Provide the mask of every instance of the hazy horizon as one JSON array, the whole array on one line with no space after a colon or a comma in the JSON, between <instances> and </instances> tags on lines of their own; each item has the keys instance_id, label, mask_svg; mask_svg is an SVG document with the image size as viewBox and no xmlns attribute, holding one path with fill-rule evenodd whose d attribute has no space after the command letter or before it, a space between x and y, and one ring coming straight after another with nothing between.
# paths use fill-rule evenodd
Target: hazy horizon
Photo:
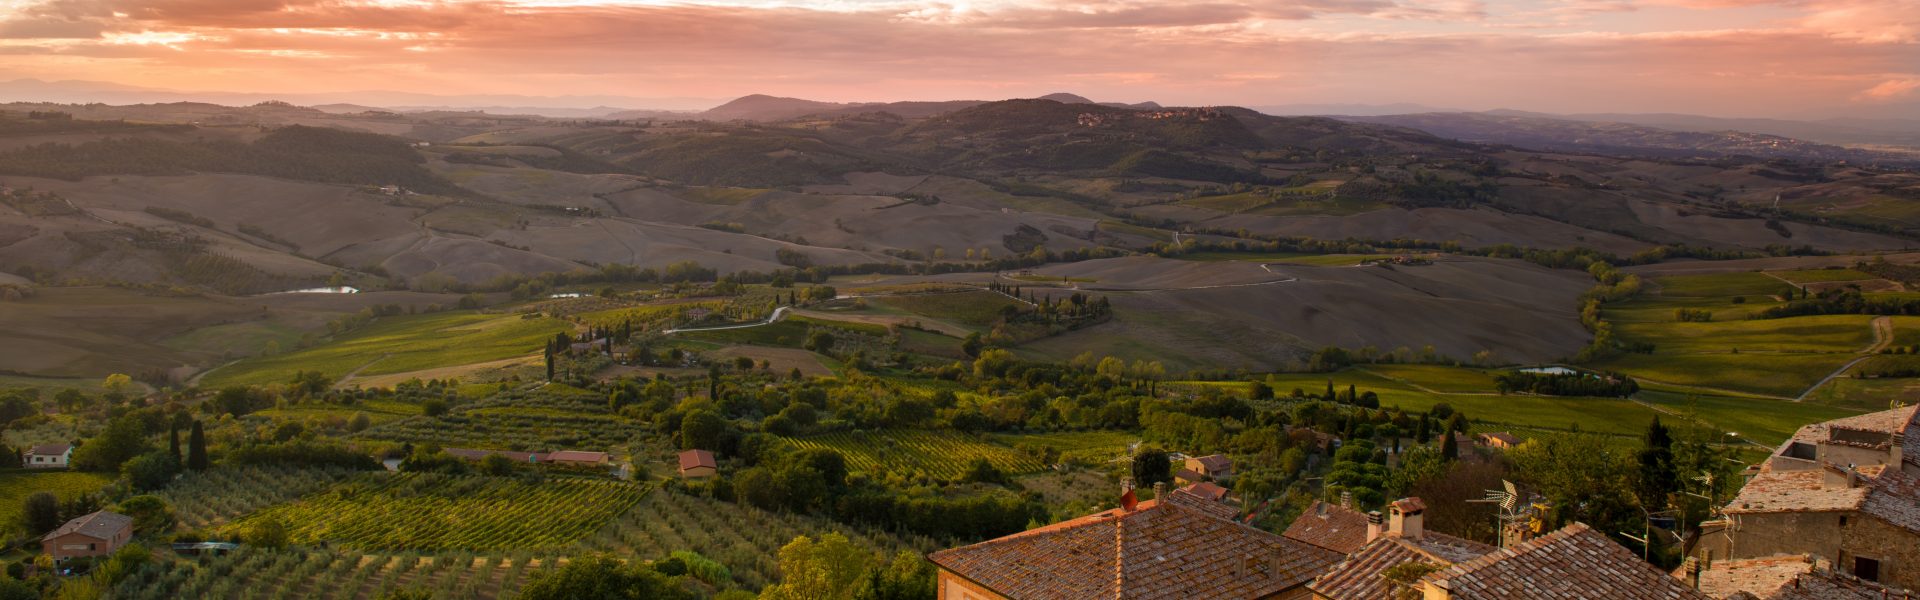
<instances>
[{"instance_id":1,"label":"hazy horizon","mask_svg":"<svg viewBox=\"0 0 1920 600\"><path fill-rule=\"evenodd\" d=\"M284 0L0 0L0 80L95 81L197 94L320 95L383 92L453 98L483 97L652 99L678 101L630 108L692 109L755 93L838 102L1012 98L1070 91L1096 100L1180 105L1411 104L1467 110L1506 108L1556 113L1665 112L1747 117L1914 116L1920 99L1920 0L1301 0L1293 2L990 2L945 3L844 0L822 3L746 0L603 2L591 0Z\"/></svg>"}]
</instances>

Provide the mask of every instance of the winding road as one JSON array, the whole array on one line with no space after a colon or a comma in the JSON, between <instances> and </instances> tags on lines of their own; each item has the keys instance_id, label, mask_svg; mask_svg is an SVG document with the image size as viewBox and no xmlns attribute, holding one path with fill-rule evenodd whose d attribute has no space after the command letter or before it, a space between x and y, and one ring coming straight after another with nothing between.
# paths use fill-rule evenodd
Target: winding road
<instances>
[{"instance_id":1,"label":"winding road","mask_svg":"<svg viewBox=\"0 0 1920 600\"><path fill-rule=\"evenodd\" d=\"M1881 316L1872 320L1871 325L1875 340L1873 344L1860 352L1860 356L1846 363L1810 387L1792 401L1799 402L1804 401L1816 391L1847 372L1859 363L1869 359L1883 351L1892 343L1894 331L1893 323L1891 317Z\"/></svg>"},{"instance_id":2,"label":"winding road","mask_svg":"<svg viewBox=\"0 0 1920 600\"><path fill-rule=\"evenodd\" d=\"M670 335L685 332L715 331L741 329L770 325L779 321L790 311L790 307L777 307L769 318L759 322L735 325L694 328L679 328L663 330L661 333Z\"/></svg>"}]
</instances>

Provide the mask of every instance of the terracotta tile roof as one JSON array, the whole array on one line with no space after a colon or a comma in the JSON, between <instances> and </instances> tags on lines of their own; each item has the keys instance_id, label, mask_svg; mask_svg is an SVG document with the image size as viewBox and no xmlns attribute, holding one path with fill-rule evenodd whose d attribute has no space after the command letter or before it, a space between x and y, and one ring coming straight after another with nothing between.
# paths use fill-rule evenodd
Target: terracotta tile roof
<instances>
[{"instance_id":1,"label":"terracotta tile roof","mask_svg":"<svg viewBox=\"0 0 1920 600\"><path fill-rule=\"evenodd\" d=\"M560 450L546 454L545 461L552 462L603 463L609 461L609 454L605 452L600 452L569 450Z\"/></svg>"},{"instance_id":2,"label":"terracotta tile roof","mask_svg":"<svg viewBox=\"0 0 1920 600\"><path fill-rule=\"evenodd\" d=\"M1725 509L1730 514L1785 512L1826 512L1858 510L1870 490L1866 487L1829 486L1824 483L1826 475L1821 469L1798 471L1781 471L1763 470L1745 485Z\"/></svg>"},{"instance_id":3,"label":"terracotta tile roof","mask_svg":"<svg viewBox=\"0 0 1920 600\"><path fill-rule=\"evenodd\" d=\"M678 454L679 469L683 472L695 468L704 467L717 469L717 462L712 452L698 449L684 451Z\"/></svg>"},{"instance_id":4,"label":"terracotta tile roof","mask_svg":"<svg viewBox=\"0 0 1920 600\"><path fill-rule=\"evenodd\" d=\"M1509 445L1517 445L1521 441L1515 436L1508 432L1494 432L1481 434L1479 436L1490 440L1496 440Z\"/></svg>"},{"instance_id":5,"label":"terracotta tile roof","mask_svg":"<svg viewBox=\"0 0 1920 600\"><path fill-rule=\"evenodd\" d=\"M1378 538L1329 570L1308 586L1316 593L1332 600L1394 600L1394 590L1381 575L1388 569L1411 562L1422 562L1442 568L1496 551L1495 547L1451 536L1429 532L1419 539L1390 536Z\"/></svg>"},{"instance_id":6,"label":"terracotta tile roof","mask_svg":"<svg viewBox=\"0 0 1920 600\"><path fill-rule=\"evenodd\" d=\"M1577 523L1553 533L1445 568L1422 579L1422 583L1446 589L1451 600L1578 600L1601 598L1612 600L1706 600L1710 598L1648 564L1623 547L1585 525Z\"/></svg>"},{"instance_id":7,"label":"terracotta tile roof","mask_svg":"<svg viewBox=\"0 0 1920 600\"><path fill-rule=\"evenodd\" d=\"M1367 544L1367 516L1358 511L1335 504L1316 501L1301 515L1294 520L1283 534L1284 536L1343 554L1352 554Z\"/></svg>"},{"instance_id":8,"label":"terracotta tile roof","mask_svg":"<svg viewBox=\"0 0 1920 600\"><path fill-rule=\"evenodd\" d=\"M1206 471L1211 472L1226 469L1230 469L1233 465L1232 460L1224 455L1217 454L1213 455L1205 456L1195 458Z\"/></svg>"},{"instance_id":9,"label":"terracotta tile roof","mask_svg":"<svg viewBox=\"0 0 1920 600\"><path fill-rule=\"evenodd\" d=\"M1175 471L1174 476L1177 480L1192 481L1197 482L1205 479L1204 475L1190 469L1183 468Z\"/></svg>"},{"instance_id":10,"label":"terracotta tile roof","mask_svg":"<svg viewBox=\"0 0 1920 600\"><path fill-rule=\"evenodd\" d=\"M1751 480L1725 509L1728 514L1754 514L1804 512L1858 512L1878 517L1896 526L1920 533L1920 480L1900 469L1881 464L1857 468L1859 483L1853 486L1826 482L1831 466L1802 471L1776 471L1765 468Z\"/></svg>"},{"instance_id":11,"label":"terracotta tile roof","mask_svg":"<svg viewBox=\"0 0 1920 600\"><path fill-rule=\"evenodd\" d=\"M45 444L32 446L27 455L50 456L56 456L64 454L73 448L71 444Z\"/></svg>"},{"instance_id":12,"label":"terracotta tile roof","mask_svg":"<svg viewBox=\"0 0 1920 600\"><path fill-rule=\"evenodd\" d=\"M1209 482L1201 482L1181 488L1179 491L1203 498L1209 500L1217 502L1224 500L1229 492L1227 489Z\"/></svg>"},{"instance_id":13,"label":"terracotta tile roof","mask_svg":"<svg viewBox=\"0 0 1920 600\"><path fill-rule=\"evenodd\" d=\"M52 539L75 533L102 540L110 540L121 531L130 528L134 522L132 517L105 511L98 511L70 520L59 528L43 536L42 540Z\"/></svg>"},{"instance_id":14,"label":"terracotta tile roof","mask_svg":"<svg viewBox=\"0 0 1920 600\"><path fill-rule=\"evenodd\" d=\"M1903 435L1902 448L1903 462L1920 466L1920 422L1915 422L1920 416L1920 404L1898 408L1812 424L1803 427L1781 446L1780 451L1796 443L1813 444L1823 442L1834 443L1832 432L1836 429Z\"/></svg>"},{"instance_id":15,"label":"terracotta tile roof","mask_svg":"<svg viewBox=\"0 0 1920 600\"><path fill-rule=\"evenodd\" d=\"M1304 585L1340 557L1332 552L1221 518L1206 508L1222 506L1189 494L1169 493L1160 502L1144 503L1134 511L1117 509L973 545L935 552L928 558L942 568L1012 600L1082 600L1102 598L1121 600L1166 600L1190 598L1255 599Z\"/></svg>"},{"instance_id":16,"label":"terracotta tile roof","mask_svg":"<svg viewBox=\"0 0 1920 600\"><path fill-rule=\"evenodd\" d=\"M1834 571L1822 561L1818 564L1805 555L1782 555L1774 557L1715 561L1710 568L1700 573L1699 590L1712 597L1728 599L1746 597L1761 600L1903 600L1920 598L1920 594L1886 586Z\"/></svg>"}]
</instances>

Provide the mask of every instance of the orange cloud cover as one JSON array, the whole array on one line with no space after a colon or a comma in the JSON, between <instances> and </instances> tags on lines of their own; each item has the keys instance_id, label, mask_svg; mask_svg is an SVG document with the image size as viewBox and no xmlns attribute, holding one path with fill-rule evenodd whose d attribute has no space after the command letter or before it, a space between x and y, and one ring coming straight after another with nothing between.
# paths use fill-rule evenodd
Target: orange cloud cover
<instances>
[{"instance_id":1,"label":"orange cloud cover","mask_svg":"<svg viewBox=\"0 0 1920 600\"><path fill-rule=\"evenodd\" d=\"M570 94L723 97L759 92L837 100L990 98L1070 90L1105 99L1190 104L1380 103L1407 102L1471 109L1515 107L1563 111L1669 110L1729 114L1773 114L1909 98L1920 75L1920 0L1324 0L1176 2L1171 0L936 3L846 0L831 4L744 0L680 3L513 0L0 0L0 76L99 80L168 88L296 93L377 89L448 94Z\"/></svg>"}]
</instances>

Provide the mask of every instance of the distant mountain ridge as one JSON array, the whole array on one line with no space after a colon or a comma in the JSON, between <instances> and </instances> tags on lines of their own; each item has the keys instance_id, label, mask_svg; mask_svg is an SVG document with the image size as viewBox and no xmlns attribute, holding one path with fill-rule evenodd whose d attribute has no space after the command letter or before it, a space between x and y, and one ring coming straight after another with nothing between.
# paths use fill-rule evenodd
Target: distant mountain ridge
<instances>
[{"instance_id":1,"label":"distant mountain ridge","mask_svg":"<svg viewBox=\"0 0 1920 600\"><path fill-rule=\"evenodd\" d=\"M839 103L757 94L752 94L731 101L698 114L699 119L721 121L779 121L811 116L830 117L877 112L889 113L905 118L916 119L954 112L994 102L985 100L919 101L851 103ZM1036 98L1067 104L1081 104L1145 110L1161 109L1161 105L1152 101L1132 104L1094 101L1079 95L1068 93L1054 93Z\"/></svg>"},{"instance_id":2,"label":"distant mountain ridge","mask_svg":"<svg viewBox=\"0 0 1920 600\"><path fill-rule=\"evenodd\" d=\"M1341 120L1407 127L1440 136L1469 142L1500 144L1538 150L1592 152L1619 155L1682 159L1740 156L1829 162L1846 161L1869 164L1908 165L1920 163L1920 156L1840 146L1776 135L1732 130L1705 131L1669 129L1616 121L1592 121L1508 111L1501 113L1429 113L1365 117L1345 116Z\"/></svg>"}]
</instances>

